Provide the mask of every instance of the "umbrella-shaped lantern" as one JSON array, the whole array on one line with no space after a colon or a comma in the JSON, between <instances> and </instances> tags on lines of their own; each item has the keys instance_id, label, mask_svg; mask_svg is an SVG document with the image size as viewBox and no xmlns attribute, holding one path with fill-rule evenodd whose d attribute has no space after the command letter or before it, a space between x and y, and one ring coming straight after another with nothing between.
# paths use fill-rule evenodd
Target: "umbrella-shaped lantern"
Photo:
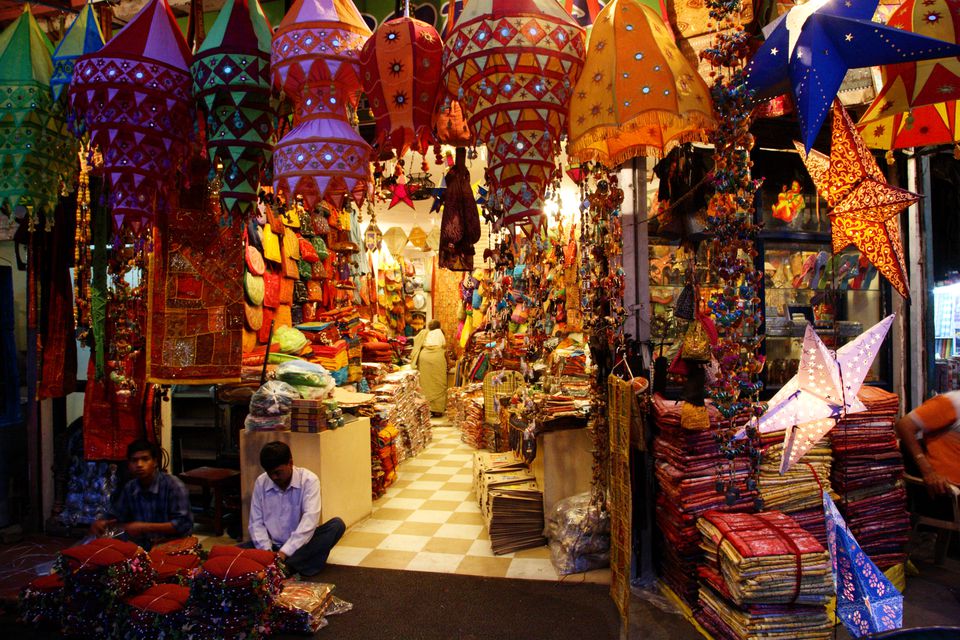
<instances>
[{"instance_id":1,"label":"umbrella-shaped lantern","mask_svg":"<svg viewBox=\"0 0 960 640\"><path fill-rule=\"evenodd\" d=\"M166 0L150 0L126 26L98 52L80 57L76 64L70 90L71 103L89 132L91 145L101 151L104 163L96 170L105 174L109 190L109 204L117 229L125 227L136 234L143 233L156 214L167 206L167 192L173 188L175 176L183 165L188 153L187 139L194 126L189 66L190 52Z\"/></svg>"},{"instance_id":2,"label":"umbrella-shaped lantern","mask_svg":"<svg viewBox=\"0 0 960 640\"><path fill-rule=\"evenodd\" d=\"M287 13L274 35L272 50L273 82L294 102L294 128L277 143L274 150L274 179L276 191L289 200L301 195L307 207L312 208L322 199L339 208L348 194L359 206L365 198L370 179L369 164L370 148L347 121L347 105L356 106L360 88L358 53L371 32L351 0L298 0Z\"/></svg>"},{"instance_id":3,"label":"umbrella-shaped lantern","mask_svg":"<svg viewBox=\"0 0 960 640\"><path fill-rule=\"evenodd\" d=\"M54 106L49 84L52 76L52 45L40 29L26 4L23 13L0 34L0 151L0 208L10 217L18 205L27 208L31 230L41 212L51 217L58 198L58 175L61 171L63 160L60 156L65 142L60 112Z\"/></svg>"},{"instance_id":4,"label":"umbrella-shaped lantern","mask_svg":"<svg viewBox=\"0 0 960 640\"><path fill-rule=\"evenodd\" d=\"M395 150L399 158L410 148L423 155L433 142L432 128L433 110L440 81L440 71L443 45L438 33L432 25L408 16L404 16L382 23L363 47L360 56L362 84L376 119L377 147Z\"/></svg>"},{"instance_id":5,"label":"umbrella-shaped lantern","mask_svg":"<svg viewBox=\"0 0 960 640\"><path fill-rule=\"evenodd\" d=\"M607 166L615 166L637 155L664 155L676 144L705 138L705 129L712 127L712 110L709 90L697 71L681 53L660 16L640 0L614 0L603 8L591 32L584 70L574 90L570 110L568 155L580 161L597 161Z\"/></svg>"},{"instance_id":6,"label":"umbrella-shaped lantern","mask_svg":"<svg viewBox=\"0 0 960 640\"><path fill-rule=\"evenodd\" d=\"M960 56L915 62L891 64L881 67L883 82L881 89L859 122L858 127L867 145L874 148L893 149L957 142L960 138L956 119L958 108L956 100L960 99ZM960 0L907 0L890 17L888 25L942 40L957 43L960 37Z\"/></svg>"},{"instance_id":7,"label":"umbrella-shaped lantern","mask_svg":"<svg viewBox=\"0 0 960 640\"><path fill-rule=\"evenodd\" d=\"M252 213L256 204L261 178L272 149L275 115L270 102L270 58L272 31L258 0L227 0L209 33L196 53L191 69L194 80L194 91L207 115L206 142L212 165L222 164L223 185L220 192L225 211L238 216L246 216Z\"/></svg>"},{"instance_id":8,"label":"umbrella-shaped lantern","mask_svg":"<svg viewBox=\"0 0 960 640\"><path fill-rule=\"evenodd\" d=\"M902 626L903 596L883 573L862 550L830 496L824 491L823 498L828 546L830 552L837 598L836 605L837 616L844 624L852 636L857 638L880 632L898 629Z\"/></svg>"},{"instance_id":9,"label":"umbrella-shaped lantern","mask_svg":"<svg viewBox=\"0 0 960 640\"><path fill-rule=\"evenodd\" d=\"M542 198L548 184L556 172L555 161L561 135L565 132L570 98L583 65L585 42L584 31L555 0L471 0L460 15L444 49L444 77L448 91L459 101L477 141L485 144L488 152L488 169L492 190L490 197L501 215L498 224L521 223L535 229L542 223Z\"/></svg>"}]
</instances>

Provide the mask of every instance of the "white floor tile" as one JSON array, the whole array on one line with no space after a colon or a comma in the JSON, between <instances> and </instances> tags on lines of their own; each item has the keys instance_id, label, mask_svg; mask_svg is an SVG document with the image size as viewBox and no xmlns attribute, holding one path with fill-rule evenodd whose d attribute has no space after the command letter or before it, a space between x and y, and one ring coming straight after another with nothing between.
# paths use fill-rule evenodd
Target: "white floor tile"
<instances>
[{"instance_id":1,"label":"white floor tile","mask_svg":"<svg viewBox=\"0 0 960 640\"><path fill-rule=\"evenodd\" d=\"M376 547L379 549L387 549L391 550L420 552L431 538L428 536L420 536L401 534L390 534Z\"/></svg>"},{"instance_id":2,"label":"white floor tile","mask_svg":"<svg viewBox=\"0 0 960 640\"><path fill-rule=\"evenodd\" d=\"M514 558L511 562L507 572L507 577L516 578L556 581L559 577L554 567L549 559L529 558Z\"/></svg>"},{"instance_id":3,"label":"white floor tile","mask_svg":"<svg viewBox=\"0 0 960 640\"><path fill-rule=\"evenodd\" d=\"M495 557L492 550L491 540L475 540L466 553L467 556ZM500 557L512 557L513 554L508 554Z\"/></svg>"},{"instance_id":4,"label":"white floor tile","mask_svg":"<svg viewBox=\"0 0 960 640\"><path fill-rule=\"evenodd\" d=\"M463 556L452 554L446 554L427 552L419 552L406 567L407 570L414 570L432 572L453 573L462 561Z\"/></svg>"},{"instance_id":5,"label":"white floor tile","mask_svg":"<svg viewBox=\"0 0 960 640\"><path fill-rule=\"evenodd\" d=\"M433 496L433 500L455 501L460 502L466 501L469 497L471 492L467 491L436 491Z\"/></svg>"},{"instance_id":6,"label":"white floor tile","mask_svg":"<svg viewBox=\"0 0 960 640\"><path fill-rule=\"evenodd\" d=\"M472 483L474 479L472 473L458 473L450 478L450 482L467 483Z\"/></svg>"},{"instance_id":7,"label":"white floor tile","mask_svg":"<svg viewBox=\"0 0 960 640\"><path fill-rule=\"evenodd\" d=\"M462 513L480 513L480 508L478 503L475 498L472 494L469 499L460 504L455 510L455 512Z\"/></svg>"},{"instance_id":8,"label":"white floor tile","mask_svg":"<svg viewBox=\"0 0 960 640\"><path fill-rule=\"evenodd\" d=\"M406 498L391 498L381 505L384 508L398 509L415 510L420 508L425 501L424 499ZM416 488L414 487L406 487L409 488Z\"/></svg>"},{"instance_id":9,"label":"white floor tile","mask_svg":"<svg viewBox=\"0 0 960 640\"><path fill-rule=\"evenodd\" d=\"M432 523L437 523L439 524L446 523L452 514L451 512L443 511L420 509L409 516L406 521L409 522Z\"/></svg>"},{"instance_id":10,"label":"white floor tile","mask_svg":"<svg viewBox=\"0 0 960 640\"><path fill-rule=\"evenodd\" d=\"M413 485L405 488L420 490L436 491L442 488L445 483L440 481L418 481Z\"/></svg>"},{"instance_id":11,"label":"white floor tile","mask_svg":"<svg viewBox=\"0 0 960 640\"><path fill-rule=\"evenodd\" d=\"M452 453L446 456L445 455L445 460L472 461L473 458L472 455L463 453Z\"/></svg>"},{"instance_id":12,"label":"white floor tile","mask_svg":"<svg viewBox=\"0 0 960 640\"><path fill-rule=\"evenodd\" d=\"M443 537L473 540L477 538L483 529L483 525L475 525L453 524L442 524L435 534L435 537Z\"/></svg>"},{"instance_id":13,"label":"white floor tile","mask_svg":"<svg viewBox=\"0 0 960 640\"><path fill-rule=\"evenodd\" d=\"M354 566L358 565L373 549L353 547L338 545L332 549L328 558L328 563L339 565Z\"/></svg>"}]
</instances>

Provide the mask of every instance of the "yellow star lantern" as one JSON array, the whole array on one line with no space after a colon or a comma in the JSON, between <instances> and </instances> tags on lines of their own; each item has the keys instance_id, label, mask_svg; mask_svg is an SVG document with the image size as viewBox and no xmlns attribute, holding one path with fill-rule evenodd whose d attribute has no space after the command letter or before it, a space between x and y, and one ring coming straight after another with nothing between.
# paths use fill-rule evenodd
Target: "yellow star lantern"
<instances>
[{"instance_id":1,"label":"yellow star lantern","mask_svg":"<svg viewBox=\"0 0 960 640\"><path fill-rule=\"evenodd\" d=\"M833 106L833 127L830 157L814 150L806 154L802 143L795 144L818 191L827 201L832 210L830 214L832 225L832 248L835 255L852 244L864 255L904 298L910 297L898 218L900 211L919 200L920 196L888 184L878 166L874 157L857 132L852 120L839 102L835 100Z\"/></svg>"},{"instance_id":2,"label":"yellow star lantern","mask_svg":"<svg viewBox=\"0 0 960 640\"><path fill-rule=\"evenodd\" d=\"M614 166L638 155L663 155L674 145L688 141L705 139L705 130L713 127L713 116L709 90L697 71L681 53L660 16L640 0L614 0L603 8L592 27L584 69L574 89L570 107L568 155L579 161L597 161L607 166Z\"/></svg>"}]
</instances>

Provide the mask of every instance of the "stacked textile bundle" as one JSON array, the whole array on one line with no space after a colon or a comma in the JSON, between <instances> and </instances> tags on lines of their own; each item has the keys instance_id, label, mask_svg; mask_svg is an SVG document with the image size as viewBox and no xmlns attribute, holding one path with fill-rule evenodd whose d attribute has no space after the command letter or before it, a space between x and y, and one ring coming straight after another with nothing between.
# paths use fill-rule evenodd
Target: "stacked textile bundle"
<instances>
[{"instance_id":1,"label":"stacked textile bundle","mask_svg":"<svg viewBox=\"0 0 960 640\"><path fill-rule=\"evenodd\" d=\"M758 483L764 510L777 511L789 514L800 526L810 533L823 545L827 544L820 487L830 491L829 481L833 459L829 436L822 439L783 475L779 473L783 449L783 432L775 432L762 435L761 444L763 452Z\"/></svg>"},{"instance_id":2,"label":"stacked textile bundle","mask_svg":"<svg viewBox=\"0 0 960 640\"><path fill-rule=\"evenodd\" d=\"M63 578L64 586L63 614L61 630L65 636L108 636L112 630L113 619L117 609L125 598L143 591L154 584L154 574L150 559L144 550L135 544L110 538L100 538L85 544L68 548L61 553L56 562L56 572Z\"/></svg>"},{"instance_id":3,"label":"stacked textile bundle","mask_svg":"<svg viewBox=\"0 0 960 640\"><path fill-rule=\"evenodd\" d=\"M483 392L481 383L473 383L460 387L451 387L448 391L447 407L446 414L450 419L451 423L459 427L461 434L461 441L475 449L483 449L486 445L486 431L484 423Z\"/></svg>"},{"instance_id":4,"label":"stacked textile bundle","mask_svg":"<svg viewBox=\"0 0 960 640\"><path fill-rule=\"evenodd\" d=\"M753 509L756 492L747 489L748 461L742 456L735 459L731 477L728 471L728 461L720 452L712 429L693 431L681 427L681 404L654 395L653 412L659 433L654 443L655 473L660 491L657 498L657 524L663 536L661 570L664 583L691 607L695 607L698 599L698 579L697 568L701 561L700 536L696 524L697 517L712 509L744 511ZM718 491L718 470L723 470L723 480L733 480L733 490L725 494ZM710 421L718 420L720 415L710 410Z\"/></svg>"},{"instance_id":5,"label":"stacked textile bundle","mask_svg":"<svg viewBox=\"0 0 960 640\"><path fill-rule=\"evenodd\" d=\"M188 608L187 638L202 640L213 638L233 639L257 637L268 618L269 610L282 590L283 579L279 561L274 552L228 546L214 546L191 586Z\"/></svg>"},{"instance_id":6,"label":"stacked textile bundle","mask_svg":"<svg viewBox=\"0 0 960 640\"><path fill-rule=\"evenodd\" d=\"M190 587L171 584L158 584L137 595L126 599L125 604L117 620L117 631L110 636L124 640L162 640L178 637L186 623L186 606L190 593Z\"/></svg>"},{"instance_id":7,"label":"stacked textile bundle","mask_svg":"<svg viewBox=\"0 0 960 640\"><path fill-rule=\"evenodd\" d=\"M62 577L56 573L36 578L23 588L18 598L18 614L20 619L27 624L37 627L50 627L59 628L61 623L64 589L64 582Z\"/></svg>"},{"instance_id":8,"label":"stacked textile bundle","mask_svg":"<svg viewBox=\"0 0 960 640\"><path fill-rule=\"evenodd\" d=\"M576 376L564 375L559 378L558 385L565 395L577 398L586 398L591 394L592 388L592 380L586 376Z\"/></svg>"},{"instance_id":9,"label":"stacked textile bundle","mask_svg":"<svg viewBox=\"0 0 960 640\"><path fill-rule=\"evenodd\" d=\"M832 485L839 497L836 502L850 529L864 551L879 568L884 570L907 560L904 546L908 540L910 526L906 503L906 493L903 480L903 461L898 446L894 427L899 404L898 396L875 387L863 386L858 397L867 406L867 411L847 415L832 431L832 439L834 459Z\"/></svg>"},{"instance_id":10,"label":"stacked textile bundle","mask_svg":"<svg viewBox=\"0 0 960 640\"><path fill-rule=\"evenodd\" d=\"M372 362L389 364L393 362L395 357L395 351L392 345L385 341L373 341L369 340L362 343L362 362Z\"/></svg>"},{"instance_id":11,"label":"stacked textile bundle","mask_svg":"<svg viewBox=\"0 0 960 640\"><path fill-rule=\"evenodd\" d=\"M349 336L344 338L347 342L348 368L348 382L358 383L363 379L362 356L363 352L361 340L359 336Z\"/></svg>"},{"instance_id":12,"label":"stacked textile bundle","mask_svg":"<svg viewBox=\"0 0 960 640\"><path fill-rule=\"evenodd\" d=\"M384 383L371 390L378 400L373 408L388 422L398 429L400 436L397 440L397 450L399 462L420 453L432 439L432 431L430 419L429 406L419 387L419 372L410 370L389 373L383 377Z\"/></svg>"},{"instance_id":13,"label":"stacked textile bundle","mask_svg":"<svg viewBox=\"0 0 960 640\"><path fill-rule=\"evenodd\" d=\"M760 637L786 640L798 638L829 638L831 629L825 606L833 591L830 557L822 545L787 515L774 511L760 514L732 513L709 511L697 521L705 561L699 568L700 584L698 621L716 638L742 639Z\"/></svg>"},{"instance_id":14,"label":"stacked textile bundle","mask_svg":"<svg viewBox=\"0 0 960 640\"><path fill-rule=\"evenodd\" d=\"M383 383L383 377L390 372L390 365L378 362L362 362L361 366L364 379L366 380L370 388L377 386Z\"/></svg>"},{"instance_id":15,"label":"stacked textile bundle","mask_svg":"<svg viewBox=\"0 0 960 640\"><path fill-rule=\"evenodd\" d=\"M348 366L348 346L346 340L339 339L328 345L324 345L314 344L313 349L314 355L313 360L331 372L344 368Z\"/></svg>"},{"instance_id":16,"label":"stacked textile bundle","mask_svg":"<svg viewBox=\"0 0 960 640\"><path fill-rule=\"evenodd\" d=\"M376 499L385 493L386 489L396 481L396 467L398 463L397 456L396 442L399 432L394 426L388 424L379 429L372 428L373 439L371 448L373 476L373 498Z\"/></svg>"},{"instance_id":17,"label":"stacked textile bundle","mask_svg":"<svg viewBox=\"0 0 960 640\"><path fill-rule=\"evenodd\" d=\"M324 583L304 582L292 580L285 583L271 612L270 633L285 633L311 635L327 625L325 615L333 599L332 592L335 585Z\"/></svg>"}]
</instances>

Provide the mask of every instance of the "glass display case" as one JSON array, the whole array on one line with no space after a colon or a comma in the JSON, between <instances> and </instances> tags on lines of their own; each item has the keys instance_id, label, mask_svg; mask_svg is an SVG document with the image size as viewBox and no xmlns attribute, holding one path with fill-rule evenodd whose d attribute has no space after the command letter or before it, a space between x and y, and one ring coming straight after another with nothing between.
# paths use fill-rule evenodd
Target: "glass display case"
<instances>
[{"instance_id":1,"label":"glass display case","mask_svg":"<svg viewBox=\"0 0 960 640\"><path fill-rule=\"evenodd\" d=\"M765 397L769 397L797 372L806 322L810 322L826 345L833 350L840 347L888 315L890 306L890 287L853 246L834 256L831 249L831 228L827 205L817 194L798 154L794 152L761 150L754 153L754 173L765 178L757 199L757 215L762 224L758 245L757 267L764 270L764 286L761 293L765 314ZM674 319L673 308L686 282L685 275L691 257L675 240L650 235L650 291L652 318L659 318L666 331L651 330L654 351L663 343L665 355L671 353L686 327L685 323ZM888 345L874 362L866 380L867 384L889 385L892 351ZM696 261L702 296L709 296L713 283L706 272L708 242L701 242Z\"/></svg>"}]
</instances>

